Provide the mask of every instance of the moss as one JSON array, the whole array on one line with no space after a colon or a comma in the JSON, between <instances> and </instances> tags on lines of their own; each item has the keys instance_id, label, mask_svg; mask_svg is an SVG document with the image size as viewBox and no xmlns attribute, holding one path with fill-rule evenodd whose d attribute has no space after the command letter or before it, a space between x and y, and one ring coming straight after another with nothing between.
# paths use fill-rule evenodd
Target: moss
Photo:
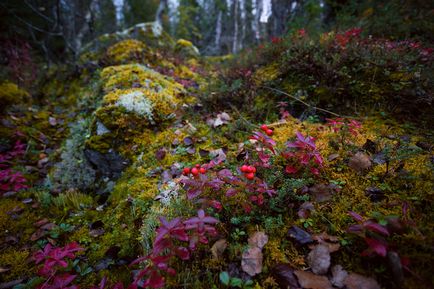
<instances>
[{"instance_id":1,"label":"moss","mask_svg":"<svg viewBox=\"0 0 434 289\"><path fill-rule=\"evenodd\" d=\"M24 101L29 99L30 96L28 92L20 88L15 84L11 82L7 81L6 81L0 84L0 111L1 111L9 105L14 104L18 104Z\"/></svg>"},{"instance_id":2,"label":"moss","mask_svg":"<svg viewBox=\"0 0 434 289\"><path fill-rule=\"evenodd\" d=\"M279 75L280 73L279 68L279 64L277 63L272 63L270 64L262 67L256 70L253 75L253 78L256 84L257 85L261 85L268 82L275 80Z\"/></svg>"},{"instance_id":3,"label":"moss","mask_svg":"<svg viewBox=\"0 0 434 289\"><path fill-rule=\"evenodd\" d=\"M73 190L68 190L67 192L63 193L56 197L52 199L53 204L58 207L62 207L68 209L70 209L79 210L85 207L91 207L93 204L93 199L91 196L83 194L77 191Z\"/></svg>"},{"instance_id":4,"label":"moss","mask_svg":"<svg viewBox=\"0 0 434 289\"><path fill-rule=\"evenodd\" d=\"M181 85L153 70L143 65L135 64L130 64L128 65L111 66L103 69L101 73L101 78L104 83L104 90L107 92L114 89L137 87L142 87L158 92L165 91L170 94L175 95L182 93L184 90Z\"/></svg>"},{"instance_id":5,"label":"moss","mask_svg":"<svg viewBox=\"0 0 434 289\"><path fill-rule=\"evenodd\" d=\"M106 53L110 63L117 64L122 64L132 62L142 62L144 59L149 58L150 50L143 42L133 39L128 39L119 42L113 45L108 48Z\"/></svg>"},{"instance_id":6,"label":"moss","mask_svg":"<svg viewBox=\"0 0 434 289\"><path fill-rule=\"evenodd\" d=\"M181 55L185 57L192 57L192 58L196 57L200 55L199 51L193 44L193 43L187 40L183 39L179 39L176 43L175 48L175 52L179 55Z\"/></svg>"},{"instance_id":7,"label":"moss","mask_svg":"<svg viewBox=\"0 0 434 289\"><path fill-rule=\"evenodd\" d=\"M0 266L3 268L9 268L10 270L2 273L2 280L7 282L21 278L31 277L35 272L35 268L31 265L29 260L30 254L28 250L17 249L13 248L8 248L0 253Z\"/></svg>"},{"instance_id":8,"label":"moss","mask_svg":"<svg viewBox=\"0 0 434 289\"><path fill-rule=\"evenodd\" d=\"M93 135L88 139L86 140L85 144L86 148L88 148L103 153L107 153L112 146L113 138L112 134L106 134L102 135Z\"/></svg>"}]
</instances>

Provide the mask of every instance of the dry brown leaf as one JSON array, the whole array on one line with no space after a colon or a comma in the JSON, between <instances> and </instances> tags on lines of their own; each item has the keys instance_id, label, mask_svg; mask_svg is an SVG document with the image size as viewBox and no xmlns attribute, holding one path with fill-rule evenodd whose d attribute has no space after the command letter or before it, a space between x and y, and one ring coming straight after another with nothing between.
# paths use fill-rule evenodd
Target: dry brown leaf
<instances>
[{"instance_id":1,"label":"dry brown leaf","mask_svg":"<svg viewBox=\"0 0 434 289\"><path fill-rule=\"evenodd\" d=\"M329 280L325 276L321 276L313 274L314 273L298 270L293 273L297 276L299 284L304 288L309 289L333 289L333 288Z\"/></svg>"},{"instance_id":2,"label":"dry brown leaf","mask_svg":"<svg viewBox=\"0 0 434 289\"><path fill-rule=\"evenodd\" d=\"M357 152L354 156L350 158L349 163L349 167L356 171L357 172L362 172L370 168L372 164L372 163L369 156L366 154L362 152Z\"/></svg>"},{"instance_id":3,"label":"dry brown leaf","mask_svg":"<svg viewBox=\"0 0 434 289\"><path fill-rule=\"evenodd\" d=\"M249 247L242 255L242 260L241 264L242 270L251 276L253 276L262 272L262 266L263 256L260 248L256 247Z\"/></svg>"},{"instance_id":4,"label":"dry brown leaf","mask_svg":"<svg viewBox=\"0 0 434 289\"><path fill-rule=\"evenodd\" d=\"M344 282L344 285L349 289L381 289L381 288L375 279L363 276L359 274L354 273L350 273L347 277Z\"/></svg>"},{"instance_id":5,"label":"dry brown leaf","mask_svg":"<svg viewBox=\"0 0 434 289\"><path fill-rule=\"evenodd\" d=\"M341 265L336 265L331 268L332 276L331 283L336 287L340 288L344 287L344 282L347 276L348 276L348 272L344 270L343 269Z\"/></svg>"},{"instance_id":6,"label":"dry brown leaf","mask_svg":"<svg viewBox=\"0 0 434 289\"><path fill-rule=\"evenodd\" d=\"M331 258L328 246L321 244L317 245L316 245L308 255L307 260L308 265L311 267L312 271L316 274L326 274L330 266L331 262Z\"/></svg>"},{"instance_id":7,"label":"dry brown leaf","mask_svg":"<svg viewBox=\"0 0 434 289\"><path fill-rule=\"evenodd\" d=\"M265 246L268 241L268 236L263 232L255 232L248 240L248 244L252 247L257 247L260 249L261 249Z\"/></svg>"},{"instance_id":8,"label":"dry brown leaf","mask_svg":"<svg viewBox=\"0 0 434 289\"><path fill-rule=\"evenodd\" d=\"M320 244L326 245L328 248L330 253L332 253L338 251L340 248L339 239L337 236L333 236L329 235L325 232L320 233L322 234L313 235L312 238ZM311 249L314 247L310 247Z\"/></svg>"},{"instance_id":9,"label":"dry brown leaf","mask_svg":"<svg viewBox=\"0 0 434 289\"><path fill-rule=\"evenodd\" d=\"M224 252L227 247L228 244L226 240L225 239L221 239L217 241L216 241L213 246L212 245L211 252L212 254L214 259L218 260L221 259Z\"/></svg>"}]
</instances>

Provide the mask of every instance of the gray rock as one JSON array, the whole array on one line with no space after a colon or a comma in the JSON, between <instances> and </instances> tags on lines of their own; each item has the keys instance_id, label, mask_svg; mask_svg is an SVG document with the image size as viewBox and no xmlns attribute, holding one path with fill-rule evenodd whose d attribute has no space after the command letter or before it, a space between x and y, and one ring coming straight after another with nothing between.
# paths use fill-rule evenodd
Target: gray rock
<instances>
[{"instance_id":1,"label":"gray rock","mask_svg":"<svg viewBox=\"0 0 434 289\"><path fill-rule=\"evenodd\" d=\"M84 153L87 159L95 168L97 172L102 177L107 177L110 179L115 179L119 177L128 164L128 161L121 156L117 153L113 151L109 151L108 153L103 153L93 150L89 149L85 149Z\"/></svg>"}]
</instances>

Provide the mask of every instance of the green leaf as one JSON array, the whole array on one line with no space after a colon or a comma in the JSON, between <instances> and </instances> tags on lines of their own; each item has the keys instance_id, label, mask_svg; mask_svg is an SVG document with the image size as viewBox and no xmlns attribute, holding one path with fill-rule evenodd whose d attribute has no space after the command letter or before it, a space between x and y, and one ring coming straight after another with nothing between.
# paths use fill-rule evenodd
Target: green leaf
<instances>
[{"instance_id":1,"label":"green leaf","mask_svg":"<svg viewBox=\"0 0 434 289\"><path fill-rule=\"evenodd\" d=\"M229 285L230 279L228 272L224 271L219 274L219 278L222 284L227 285Z\"/></svg>"},{"instance_id":2,"label":"green leaf","mask_svg":"<svg viewBox=\"0 0 434 289\"><path fill-rule=\"evenodd\" d=\"M242 286L242 280L239 278L231 278L230 281L230 286L237 287L241 288Z\"/></svg>"}]
</instances>

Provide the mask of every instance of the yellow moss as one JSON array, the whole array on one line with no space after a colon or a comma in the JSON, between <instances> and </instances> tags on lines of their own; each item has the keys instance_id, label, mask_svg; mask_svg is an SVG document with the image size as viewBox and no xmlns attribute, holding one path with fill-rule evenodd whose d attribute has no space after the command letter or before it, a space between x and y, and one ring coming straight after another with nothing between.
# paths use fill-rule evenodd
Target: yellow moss
<instances>
[{"instance_id":1,"label":"yellow moss","mask_svg":"<svg viewBox=\"0 0 434 289\"><path fill-rule=\"evenodd\" d=\"M177 52L179 54L189 57L196 57L200 55L199 51L193 44L193 43L187 40L183 39L179 39L176 43L175 48L175 52Z\"/></svg>"},{"instance_id":2,"label":"yellow moss","mask_svg":"<svg viewBox=\"0 0 434 289\"><path fill-rule=\"evenodd\" d=\"M113 45L108 48L106 53L108 58L111 63L120 63L118 64L125 63L132 61L137 62L143 59L149 54L149 50L147 46L143 42L133 39L128 39L119 42Z\"/></svg>"},{"instance_id":3,"label":"yellow moss","mask_svg":"<svg viewBox=\"0 0 434 289\"><path fill-rule=\"evenodd\" d=\"M114 89L125 88L130 88L134 86L142 87L157 92L164 94L169 94L173 96L178 95L184 92L184 87L171 79L145 66L137 64L131 64L127 65L112 66L104 68L101 73L101 78L104 83L104 90L107 92Z\"/></svg>"},{"instance_id":4,"label":"yellow moss","mask_svg":"<svg viewBox=\"0 0 434 289\"><path fill-rule=\"evenodd\" d=\"M257 86L267 82L271 81L275 79L279 76L280 73L279 68L279 64L275 62L265 66L264 66L256 70L253 75L253 78Z\"/></svg>"},{"instance_id":5,"label":"yellow moss","mask_svg":"<svg viewBox=\"0 0 434 289\"><path fill-rule=\"evenodd\" d=\"M11 82L7 81L6 81L0 84L0 105L1 109L0 110L2 110L8 105L13 104L17 104L24 101L25 100L30 97L29 93L24 90L20 88L15 84Z\"/></svg>"},{"instance_id":6,"label":"yellow moss","mask_svg":"<svg viewBox=\"0 0 434 289\"><path fill-rule=\"evenodd\" d=\"M179 39L176 43L177 46L187 47L191 47L193 46L192 42L189 41L184 39Z\"/></svg>"},{"instance_id":7,"label":"yellow moss","mask_svg":"<svg viewBox=\"0 0 434 289\"><path fill-rule=\"evenodd\" d=\"M265 263L267 265L270 267L278 263L287 263L288 261L286 256L284 252L282 252L280 248L281 242L281 240L275 239L270 239L264 248L264 256L266 256Z\"/></svg>"},{"instance_id":8,"label":"yellow moss","mask_svg":"<svg viewBox=\"0 0 434 289\"><path fill-rule=\"evenodd\" d=\"M14 248L10 248L0 253L0 267L5 268L10 268L10 270L0 274L2 274L3 281L9 281L21 278L28 277L34 274L34 267L29 264L30 262L29 258L30 254L27 250L23 250L21 249L17 250Z\"/></svg>"}]
</instances>

